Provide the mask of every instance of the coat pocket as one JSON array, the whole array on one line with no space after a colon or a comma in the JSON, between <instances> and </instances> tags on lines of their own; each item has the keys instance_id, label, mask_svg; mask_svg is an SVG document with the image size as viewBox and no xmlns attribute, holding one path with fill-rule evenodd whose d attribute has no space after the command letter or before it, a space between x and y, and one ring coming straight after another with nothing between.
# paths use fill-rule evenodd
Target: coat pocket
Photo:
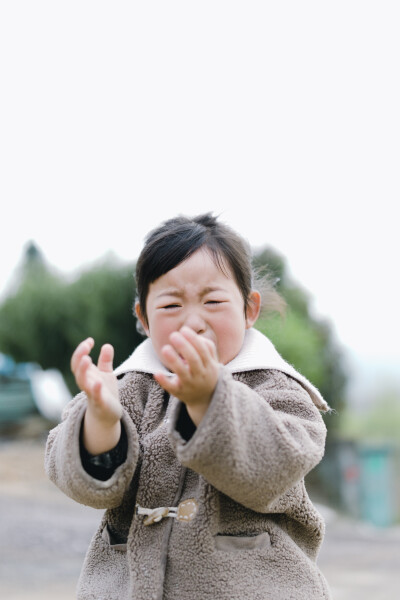
<instances>
[{"instance_id":1,"label":"coat pocket","mask_svg":"<svg viewBox=\"0 0 400 600\"><path fill-rule=\"evenodd\" d=\"M270 536L266 531L257 535L251 536L241 536L221 535L217 535L214 537L216 550L232 552L244 550L263 549L271 546Z\"/></svg>"},{"instance_id":2,"label":"coat pocket","mask_svg":"<svg viewBox=\"0 0 400 600\"><path fill-rule=\"evenodd\" d=\"M127 543L122 543L118 541L116 541L115 536L106 523L102 531L101 537L111 548L120 552L126 552L127 550Z\"/></svg>"}]
</instances>

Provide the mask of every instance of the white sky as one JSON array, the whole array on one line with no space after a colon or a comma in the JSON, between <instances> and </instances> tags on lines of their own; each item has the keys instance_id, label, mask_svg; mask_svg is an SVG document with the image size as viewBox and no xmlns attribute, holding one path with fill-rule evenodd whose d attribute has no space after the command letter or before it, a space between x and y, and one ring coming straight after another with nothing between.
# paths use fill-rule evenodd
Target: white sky
<instances>
[{"instance_id":1,"label":"white sky","mask_svg":"<svg viewBox=\"0 0 400 600\"><path fill-rule=\"evenodd\" d=\"M256 246L271 245L286 256L294 278L313 294L315 309L334 323L338 338L368 374L390 370L399 372L399 226L398 222L400 138L400 5L396 0L315 2L220 1L116 2L73 0L67 2L3 0L0 5L0 200L1 204L0 267L0 293L4 290L29 238L35 240L51 263L66 273L111 251L125 260L136 259L147 231L169 216L215 211Z\"/></svg>"}]
</instances>

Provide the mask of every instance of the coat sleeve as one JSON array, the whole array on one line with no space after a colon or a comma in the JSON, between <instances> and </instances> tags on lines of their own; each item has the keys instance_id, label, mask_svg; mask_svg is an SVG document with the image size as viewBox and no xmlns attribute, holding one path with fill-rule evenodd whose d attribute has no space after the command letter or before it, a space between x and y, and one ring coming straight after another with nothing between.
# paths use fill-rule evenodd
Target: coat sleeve
<instances>
[{"instance_id":1,"label":"coat sleeve","mask_svg":"<svg viewBox=\"0 0 400 600\"><path fill-rule=\"evenodd\" d=\"M246 507L259 512L268 512L275 500L297 483L320 461L324 453L326 428L321 416L307 392L296 380L276 370L254 372L251 376L253 380L252 387L234 379L227 369L222 368L215 392L205 416L189 441L183 439L176 427L181 405L180 401L175 405L170 424L170 440L181 463L200 474L218 490Z\"/></svg>"},{"instance_id":2,"label":"coat sleeve","mask_svg":"<svg viewBox=\"0 0 400 600\"><path fill-rule=\"evenodd\" d=\"M45 455L45 469L50 479L67 495L78 502L96 508L114 508L121 504L122 498L129 487L136 468L139 455L139 443L137 431L132 419L124 407L122 419L127 438L127 458L106 481L96 479L87 473L82 464L80 452L80 433L82 422L86 409L86 399L85 394L81 393L72 400L65 409L61 423L50 432L47 441Z\"/></svg>"}]
</instances>

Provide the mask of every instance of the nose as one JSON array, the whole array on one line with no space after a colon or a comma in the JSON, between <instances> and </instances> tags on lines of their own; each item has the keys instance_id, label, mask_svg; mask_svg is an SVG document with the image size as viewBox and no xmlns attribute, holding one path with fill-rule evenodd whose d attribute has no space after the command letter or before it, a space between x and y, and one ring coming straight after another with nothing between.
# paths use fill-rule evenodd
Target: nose
<instances>
[{"instance_id":1,"label":"nose","mask_svg":"<svg viewBox=\"0 0 400 600\"><path fill-rule=\"evenodd\" d=\"M198 334L203 334L206 330L206 324L204 320L198 312L194 311L189 311L185 317L183 324L189 327Z\"/></svg>"}]
</instances>

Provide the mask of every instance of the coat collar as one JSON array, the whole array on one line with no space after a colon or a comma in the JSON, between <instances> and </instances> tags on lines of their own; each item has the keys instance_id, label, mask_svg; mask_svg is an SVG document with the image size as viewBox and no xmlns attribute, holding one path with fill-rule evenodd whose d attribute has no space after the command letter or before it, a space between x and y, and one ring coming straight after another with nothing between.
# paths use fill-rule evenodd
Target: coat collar
<instances>
[{"instance_id":1,"label":"coat collar","mask_svg":"<svg viewBox=\"0 0 400 600\"><path fill-rule=\"evenodd\" d=\"M330 409L318 390L302 375L295 370L293 366L286 362L279 354L270 340L256 329L252 328L246 331L242 347L238 355L224 367L233 373L257 370L273 369L281 371L296 379L305 389L309 394L318 409L326 411ZM150 373L160 373L171 374L161 362L156 354L150 339L148 338L137 347L129 358L120 365L115 371L116 376L131 371Z\"/></svg>"}]
</instances>

